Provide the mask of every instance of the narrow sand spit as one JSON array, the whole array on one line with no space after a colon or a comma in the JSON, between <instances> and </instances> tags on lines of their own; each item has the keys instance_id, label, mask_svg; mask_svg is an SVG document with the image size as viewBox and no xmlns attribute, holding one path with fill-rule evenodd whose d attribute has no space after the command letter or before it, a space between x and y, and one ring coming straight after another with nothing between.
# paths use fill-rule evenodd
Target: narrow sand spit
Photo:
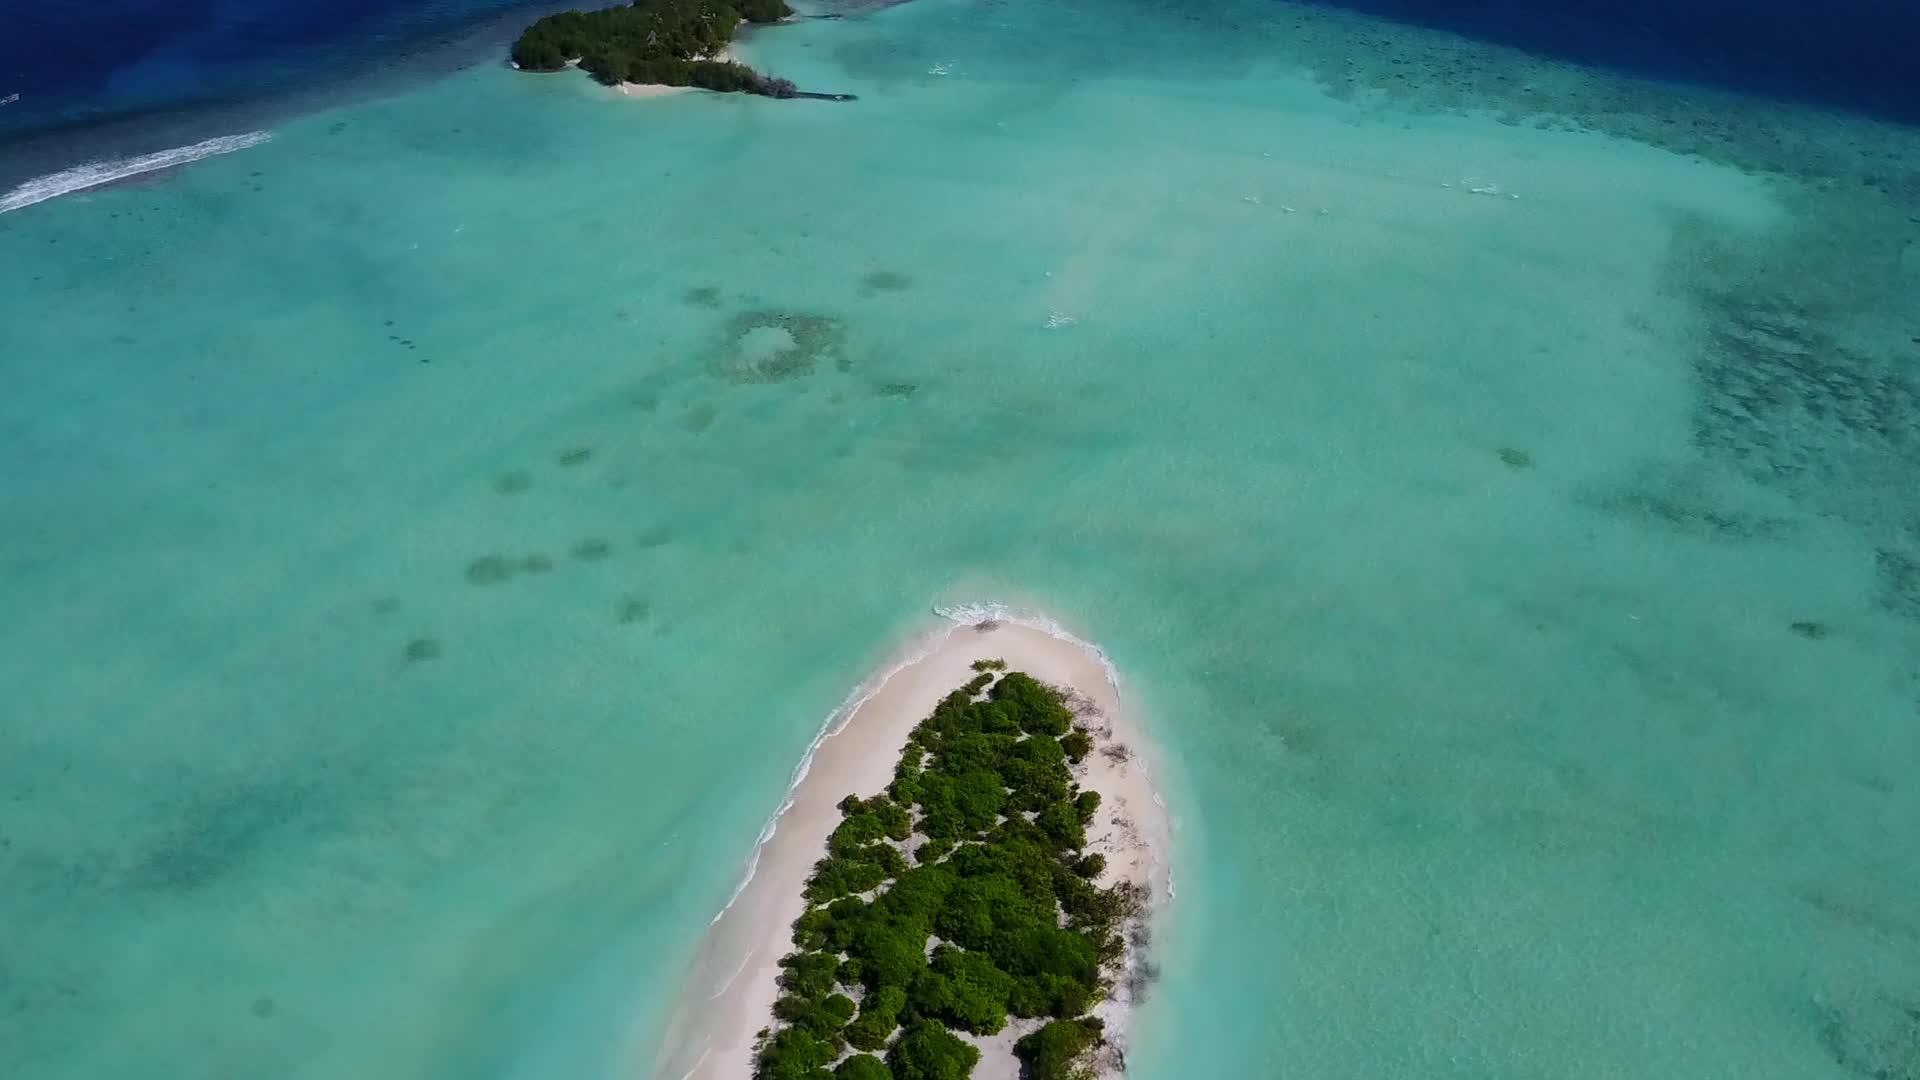
<instances>
[{"instance_id":1,"label":"narrow sand spit","mask_svg":"<svg viewBox=\"0 0 1920 1080\"><path fill-rule=\"evenodd\" d=\"M972 661L993 658L1065 690L1096 740L1096 750L1074 771L1081 786L1101 793L1101 809L1088 831L1088 850L1105 854L1109 866L1098 883L1104 886L1128 879L1147 885L1155 909L1168 899L1169 818L1147 774L1140 731L1121 704L1102 657L1084 646L1026 626L992 622L944 628L906 653L848 714L837 716L773 824L775 831L755 852L750 879L712 925L691 967L653 1075L656 1080L749 1080L756 1035L771 1023L779 959L792 950L791 925L805 909L801 889L840 817L836 804L849 793L868 797L886 787L911 730L947 694L973 676ZM1114 973L1114 994L1095 1011L1105 1022L1110 1044L1100 1063L1102 1076L1119 1076L1132 978L1144 972L1144 926L1130 934L1126 973ZM1014 1080L1019 1075L1011 1043L1036 1023L1015 1021L999 1036L977 1039L984 1055L973 1075L980 1080Z\"/></svg>"}]
</instances>

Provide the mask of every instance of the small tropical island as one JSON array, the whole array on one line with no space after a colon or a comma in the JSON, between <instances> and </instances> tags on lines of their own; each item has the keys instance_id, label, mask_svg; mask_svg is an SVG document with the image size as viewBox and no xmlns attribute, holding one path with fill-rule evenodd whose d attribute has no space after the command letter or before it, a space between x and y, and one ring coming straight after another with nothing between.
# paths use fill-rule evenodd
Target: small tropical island
<instances>
[{"instance_id":1,"label":"small tropical island","mask_svg":"<svg viewBox=\"0 0 1920 1080\"><path fill-rule=\"evenodd\" d=\"M1102 654L1044 619L1014 623L991 604L957 610L949 624L909 643L828 720L748 860L746 874L697 947L654 1061L652 1080L1107 1080L1124 1076L1134 1011L1158 973L1148 954L1150 925L1172 893L1169 865L1172 822L1147 770L1145 734L1121 702L1117 676Z\"/></svg>"},{"instance_id":2,"label":"small tropical island","mask_svg":"<svg viewBox=\"0 0 1920 1080\"><path fill-rule=\"evenodd\" d=\"M791 81L766 76L728 58L728 47L740 25L778 23L794 14L784 0L638 0L632 3L589 12L569 11L545 16L525 29L510 52L515 67L528 72L554 72L577 66L608 86L694 87L723 92L746 92L775 98L843 96L802 94Z\"/></svg>"},{"instance_id":3,"label":"small tropical island","mask_svg":"<svg viewBox=\"0 0 1920 1080\"><path fill-rule=\"evenodd\" d=\"M850 794L838 804L842 816L803 891L810 906L792 927L796 951L781 959L780 990L754 1072L756 1080L965 1080L982 1053L959 1033L993 1037L1007 1028L1010 1017L1042 1022L1012 1045L1032 1080L1075 1080L1092 1075L1088 1054L1103 1041L1104 1022L1086 1014L1112 985L1104 973L1118 966L1126 946L1123 930L1143 909L1138 885L1128 880L1103 890L1091 881L1106 870L1105 856L1083 850L1102 797L1077 785L1069 769L1094 751L1094 737L1076 719L1060 692L994 658L974 662L975 677L948 695L912 732L887 790L865 800Z\"/></svg>"}]
</instances>

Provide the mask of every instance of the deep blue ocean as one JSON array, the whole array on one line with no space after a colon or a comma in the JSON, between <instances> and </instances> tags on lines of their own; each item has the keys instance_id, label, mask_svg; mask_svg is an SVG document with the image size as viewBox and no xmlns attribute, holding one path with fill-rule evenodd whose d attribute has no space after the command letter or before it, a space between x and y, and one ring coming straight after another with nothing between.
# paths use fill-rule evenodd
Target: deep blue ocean
<instances>
[{"instance_id":1,"label":"deep blue ocean","mask_svg":"<svg viewBox=\"0 0 1920 1080\"><path fill-rule=\"evenodd\" d=\"M0 112L0 140L64 126L291 94L367 75L372 69L465 62L509 39L526 14L575 6L545 0L348 0L321 5L263 0L121 0L84 4L13 0L0 15L0 98L18 92L20 99ZM1344 0L1339 6L1473 36L1583 63L1613 66L1650 76L1846 106L1892 118L1920 121L1920 4L1889 0L1839 0L1829 3L1775 3L1734 0L1622 0L1610 3L1520 0Z\"/></svg>"}]
</instances>

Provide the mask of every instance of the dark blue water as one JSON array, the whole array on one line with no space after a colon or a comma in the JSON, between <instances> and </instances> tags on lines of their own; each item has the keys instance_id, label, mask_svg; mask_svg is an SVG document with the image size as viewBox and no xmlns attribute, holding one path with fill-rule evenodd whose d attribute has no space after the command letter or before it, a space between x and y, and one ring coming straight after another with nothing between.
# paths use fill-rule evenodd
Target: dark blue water
<instances>
[{"instance_id":1,"label":"dark blue water","mask_svg":"<svg viewBox=\"0 0 1920 1080\"><path fill-rule=\"evenodd\" d=\"M0 0L0 99L18 92L20 100L0 108L0 182L67 164L83 148L49 133L89 128L84 150L96 153L134 153L269 120L273 106L324 97L355 81L403 78L489 58L535 13L571 6L560 0L109 0ZM1920 3L1913 0L1832 0L1822 4L1700 0L1314 0L1462 33L1585 64L1609 66L1655 77L1850 108L1908 122L1920 122Z\"/></svg>"},{"instance_id":2,"label":"dark blue water","mask_svg":"<svg viewBox=\"0 0 1920 1080\"><path fill-rule=\"evenodd\" d=\"M458 33L506 10L528 6L525 0L329 0L324 4L282 0L107 0L97 3L71 3L58 0L11 0L0 4L0 98L18 92L20 100L0 111L0 136L99 121L120 115L168 110L290 90L304 82L331 77L420 49L439 35Z\"/></svg>"},{"instance_id":3,"label":"dark blue water","mask_svg":"<svg viewBox=\"0 0 1920 1080\"><path fill-rule=\"evenodd\" d=\"M1718 87L1755 95L1844 108L1906 123L1920 123L1920 3L1915 0L1827 0L1821 2L1766 0L1308 0L1446 30L1589 66L1602 66L1669 81Z\"/></svg>"},{"instance_id":4,"label":"dark blue water","mask_svg":"<svg viewBox=\"0 0 1920 1080\"><path fill-rule=\"evenodd\" d=\"M86 160L146 153L225 134L270 126L280 117L356 94L376 93L469 64L503 58L506 45L523 24L543 12L571 6L562 0L332 0L320 4L279 0L105 0L90 4L54 0L0 0L0 99L17 93L20 99L0 108L0 188Z\"/></svg>"}]
</instances>

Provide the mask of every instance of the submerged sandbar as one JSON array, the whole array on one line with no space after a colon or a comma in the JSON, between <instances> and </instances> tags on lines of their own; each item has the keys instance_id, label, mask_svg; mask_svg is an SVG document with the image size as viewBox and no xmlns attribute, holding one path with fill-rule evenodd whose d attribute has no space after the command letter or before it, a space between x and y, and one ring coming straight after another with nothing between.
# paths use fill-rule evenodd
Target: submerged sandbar
<instances>
[{"instance_id":1,"label":"submerged sandbar","mask_svg":"<svg viewBox=\"0 0 1920 1080\"><path fill-rule=\"evenodd\" d=\"M994 659L1062 692L1076 720L1093 740L1092 750L1070 768L1073 784L1100 797L1086 828L1083 854L1098 854L1105 863L1090 881L1102 890L1130 882L1144 901L1138 916L1127 921L1123 954L1102 966L1101 998L1091 1013L1105 1029L1093 1061L1102 1077L1123 1072L1127 1012L1137 991L1148 914L1168 898L1168 817L1147 773L1140 732L1126 713L1101 655L1080 644L1010 622L946 628L872 682L866 695L833 720L752 861L749 879L713 924L691 969L654 1075L662 1080L742 1080L755 1074L757 1050L766 1031L780 1027L774 1016L784 957L795 951L794 924L811 907L803 892L843 815L839 804L850 794L871 798L888 788L912 732L949 694L979 675L975 662ZM982 1080L1012 1080L1020 1074L1013 1043L1046 1023L1046 1019L1012 1019L998 1034L966 1036L982 1053L971 1075ZM910 852L926 839L917 833L901 850Z\"/></svg>"}]
</instances>

